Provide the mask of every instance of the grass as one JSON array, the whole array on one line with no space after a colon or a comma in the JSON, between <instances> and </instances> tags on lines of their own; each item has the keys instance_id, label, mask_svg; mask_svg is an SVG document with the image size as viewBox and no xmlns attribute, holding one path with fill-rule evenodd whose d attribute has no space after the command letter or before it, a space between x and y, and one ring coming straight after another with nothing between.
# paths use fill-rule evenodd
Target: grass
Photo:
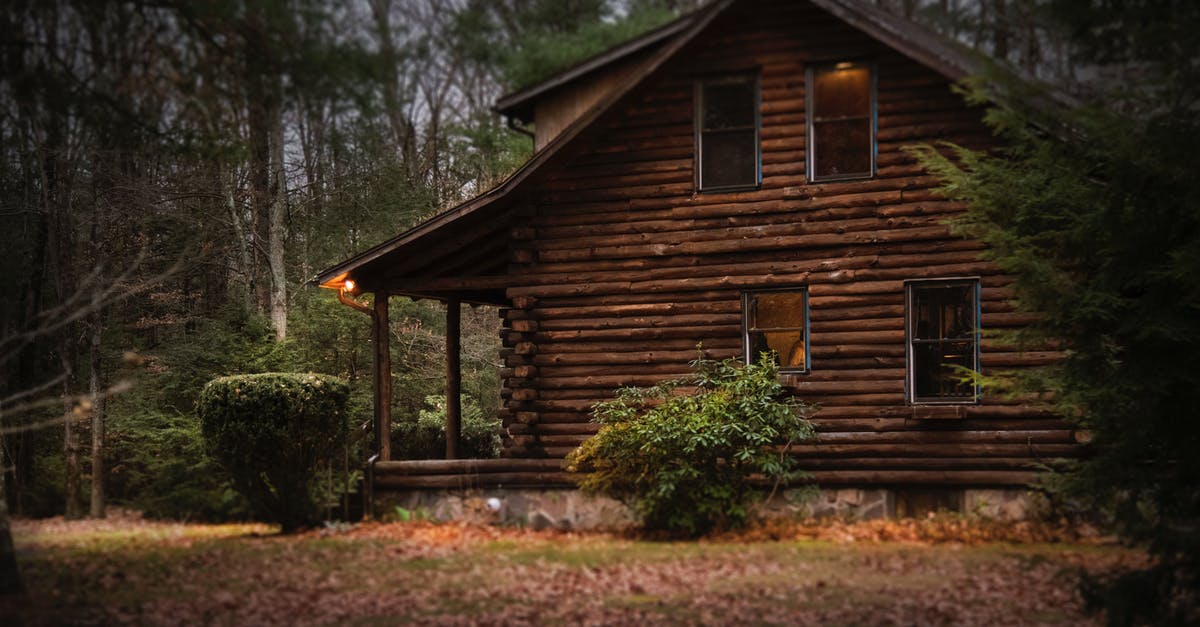
<instances>
[{"instance_id":1,"label":"grass","mask_svg":"<svg viewBox=\"0 0 1200 627\"><path fill-rule=\"evenodd\" d=\"M23 598L0 600L0 616L14 615L21 624L394 624L398 623L587 624L663 623L668 624L1088 624L1100 619L1082 614L1074 577L1081 568L1094 572L1121 568L1142 558L1139 553L1117 547L1070 544L844 542L804 539L745 541L729 538L690 542L655 542L602 534L573 534L421 522L360 526L345 533L278 536L262 525L190 525L142 523L104 527L80 523L24 523L16 526L16 541L28 592Z\"/></svg>"}]
</instances>

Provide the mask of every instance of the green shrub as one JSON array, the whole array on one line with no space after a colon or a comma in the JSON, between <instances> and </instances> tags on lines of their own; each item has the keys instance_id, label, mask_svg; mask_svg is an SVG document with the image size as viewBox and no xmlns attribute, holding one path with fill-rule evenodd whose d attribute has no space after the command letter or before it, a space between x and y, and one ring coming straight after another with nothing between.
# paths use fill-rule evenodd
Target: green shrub
<instances>
[{"instance_id":1,"label":"green shrub","mask_svg":"<svg viewBox=\"0 0 1200 627\"><path fill-rule=\"evenodd\" d=\"M426 409L419 410L415 418L397 420L392 426L393 449L399 459L444 459L446 447L445 420L445 396L431 395L425 398ZM496 418L485 418L481 409L466 395L462 395L461 451L464 458L475 459L498 458L501 446L499 435L502 423Z\"/></svg>"},{"instance_id":2,"label":"green shrub","mask_svg":"<svg viewBox=\"0 0 1200 627\"><path fill-rule=\"evenodd\" d=\"M789 397L777 380L778 368L766 354L757 364L744 365L734 360L693 362L694 375L664 382L649 388L626 388L618 391L615 399L597 404L593 409L593 420L603 425L598 433L572 452L567 461L571 472L587 472L580 485L584 491L612 496L628 504L648 528L695 535L714 529L738 526L748 518L747 505L752 494L751 474L775 481L794 480L804 476L793 470L794 461L786 452L786 445L812 438L815 432L805 417L814 409ZM695 386L689 394L684 386Z\"/></svg>"},{"instance_id":3,"label":"green shrub","mask_svg":"<svg viewBox=\"0 0 1200 627\"><path fill-rule=\"evenodd\" d=\"M216 522L247 517L248 511L245 500L237 493L214 459L205 449L200 420L194 415L158 412L147 410L130 415L117 416L109 426L108 463L108 486L113 502L123 502L143 512L148 517Z\"/></svg>"},{"instance_id":4,"label":"green shrub","mask_svg":"<svg viewBox=\"0 0 1200 627\"><path fill-rule=\"evenodd\" d=\"M235 488L246 497L255 515L281 524L285 533L320 521L320 507L312 497L318 466L340 457L348 429L342 412L350 390L344 381L330 376L310 374L268 373L218 378L209 382L200 393L199 410L207 450L230 474Z\"/></svg>"}]
</instances>

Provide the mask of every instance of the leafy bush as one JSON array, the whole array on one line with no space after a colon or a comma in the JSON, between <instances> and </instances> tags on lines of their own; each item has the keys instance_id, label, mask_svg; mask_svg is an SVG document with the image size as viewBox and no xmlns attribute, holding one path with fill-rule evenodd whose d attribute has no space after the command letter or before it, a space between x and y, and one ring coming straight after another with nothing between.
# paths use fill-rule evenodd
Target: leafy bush
<instances>
[{"instance_id":1,"label":"leafy bush","mask_svg":"<svg viewBox=\"0 0 1200 627\"><path fill-rule=\"evenodd\" d=\"M281 524L285 533L318 522L320 507L313 499L311 489L319 463L333 460L342 450L347 432L343 411L349 393L348 384L334 377L312 374L269 373L218 378L208 383L200 394L199 411L207 450L230 474L236 489L246 497L255 515Z\"/></svg>"},{"instance_id":2,"label":"leafy bush","mask_svg":"<svg viewBox=\"0 0 1200 627\"><path fill-rule=\"evenodd\" d=\"M392 436L397 457L403 459L439 459L444 457L446 448L445 417L445 396L431 395L425 398L426 409L419 410L415 419L399 420L392 424ZM499 435L501 424L497 418L485 418L481 409L466 395L462 395L461 450L463 457L472 459L498 458L501 445Z\"/></svg>"},{"instance_id":3,"label":"leafy bush","mask_svg":"<svg viewBox=\"0 0 1200 627\"><path fill-rule=\"evenodd\" d=\"M804 474L793 470L794 460L786 453L787 445L812 438L815 431L805 417L814 409L789 397L777 380L778 368L766 354L756 364L744 365L736 361L693 361L694 375L664 382L649 388L625 388L618 391L615 399L597 404L593 409L593 420L602 424L600 431L570 454L567 461L571 472L587 472L580 485L584 491L612 496L628 504L648 528L695 535L712 529L739 526L747 519L751 474L777 481L800 479ZM685 393L685 386L694 386L694 392Z\"/></svg>"}]
</instances>

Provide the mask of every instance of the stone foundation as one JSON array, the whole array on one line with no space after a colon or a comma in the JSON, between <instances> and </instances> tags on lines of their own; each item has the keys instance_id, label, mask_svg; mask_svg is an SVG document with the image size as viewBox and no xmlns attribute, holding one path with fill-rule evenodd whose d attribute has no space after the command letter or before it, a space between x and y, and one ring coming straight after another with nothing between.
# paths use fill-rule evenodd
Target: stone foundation
<instances>
[{"instance_id":1,"label":"stone foundation","mask_svg":"<svg viewBox=\"0 0 1200 627\"><path fill-rule=\"evenodd\" d=\"M619 528L631 526L635 521L630 510L618 501L603 497L588 496L575 489L549 488L492 488L494 489L388 491L376 495L375 514L383 519L396 514L396 508L401 508L411 516L444 521L451 520L523 526L538 529L554 528L563 529L588 529Z\"/></svg>"},{"instance_id":2,"label":"stone foundation","mask_svg":"<svg viewBox=\"0 0 1200 627\"><path fill-rule=\"evenodd\" d=\"M586 495L574 489L554 488L482 488L462 490L415 489L378 492L375 496L374 514L383 519L397 516L523 526L538 529L611 529L631 526L636 521L627 507L612 499ZM999 520L1022 520L1032 515L1033 498L1028 491L1019 489L910 490L883 488L843 488L839 489L791 489L782 491L762 505L765 515L796 517L836 517L864 520L898 516L919 516L940 509Z\"/></svg>"}]
</instances>

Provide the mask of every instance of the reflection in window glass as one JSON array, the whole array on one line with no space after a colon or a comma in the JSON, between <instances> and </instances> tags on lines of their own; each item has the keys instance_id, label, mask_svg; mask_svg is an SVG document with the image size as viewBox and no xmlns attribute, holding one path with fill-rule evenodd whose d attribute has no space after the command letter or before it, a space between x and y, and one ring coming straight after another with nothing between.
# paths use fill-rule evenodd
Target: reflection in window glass
<instances>
[{"instance_id":1,"label":"reflection in window glass","mask_svg":"<svg viewBox=\"0 0 1200 627\"><path fill-rule=\"evenodd\" d=\"M936 401L974 400L978 391L972 382L964 380L964 369L978 372L978 281L953 280L915 283L908 284L908 321L910 395L913 401Z\"/></svg>"},{"instance_id":2,"label":"reflection in window glass","mask_svg":"<svg viewBox=\"0 0 1200 627\"><path fill-rule=\"evenodd\" d=\"M783 371L803 371L808 369L807 293L804 288L796 289L750 292L744 293L743 300L746 358L747 363L757 360L760 354L765 352L773 355Z\"/></svg>"}]
</instances>

